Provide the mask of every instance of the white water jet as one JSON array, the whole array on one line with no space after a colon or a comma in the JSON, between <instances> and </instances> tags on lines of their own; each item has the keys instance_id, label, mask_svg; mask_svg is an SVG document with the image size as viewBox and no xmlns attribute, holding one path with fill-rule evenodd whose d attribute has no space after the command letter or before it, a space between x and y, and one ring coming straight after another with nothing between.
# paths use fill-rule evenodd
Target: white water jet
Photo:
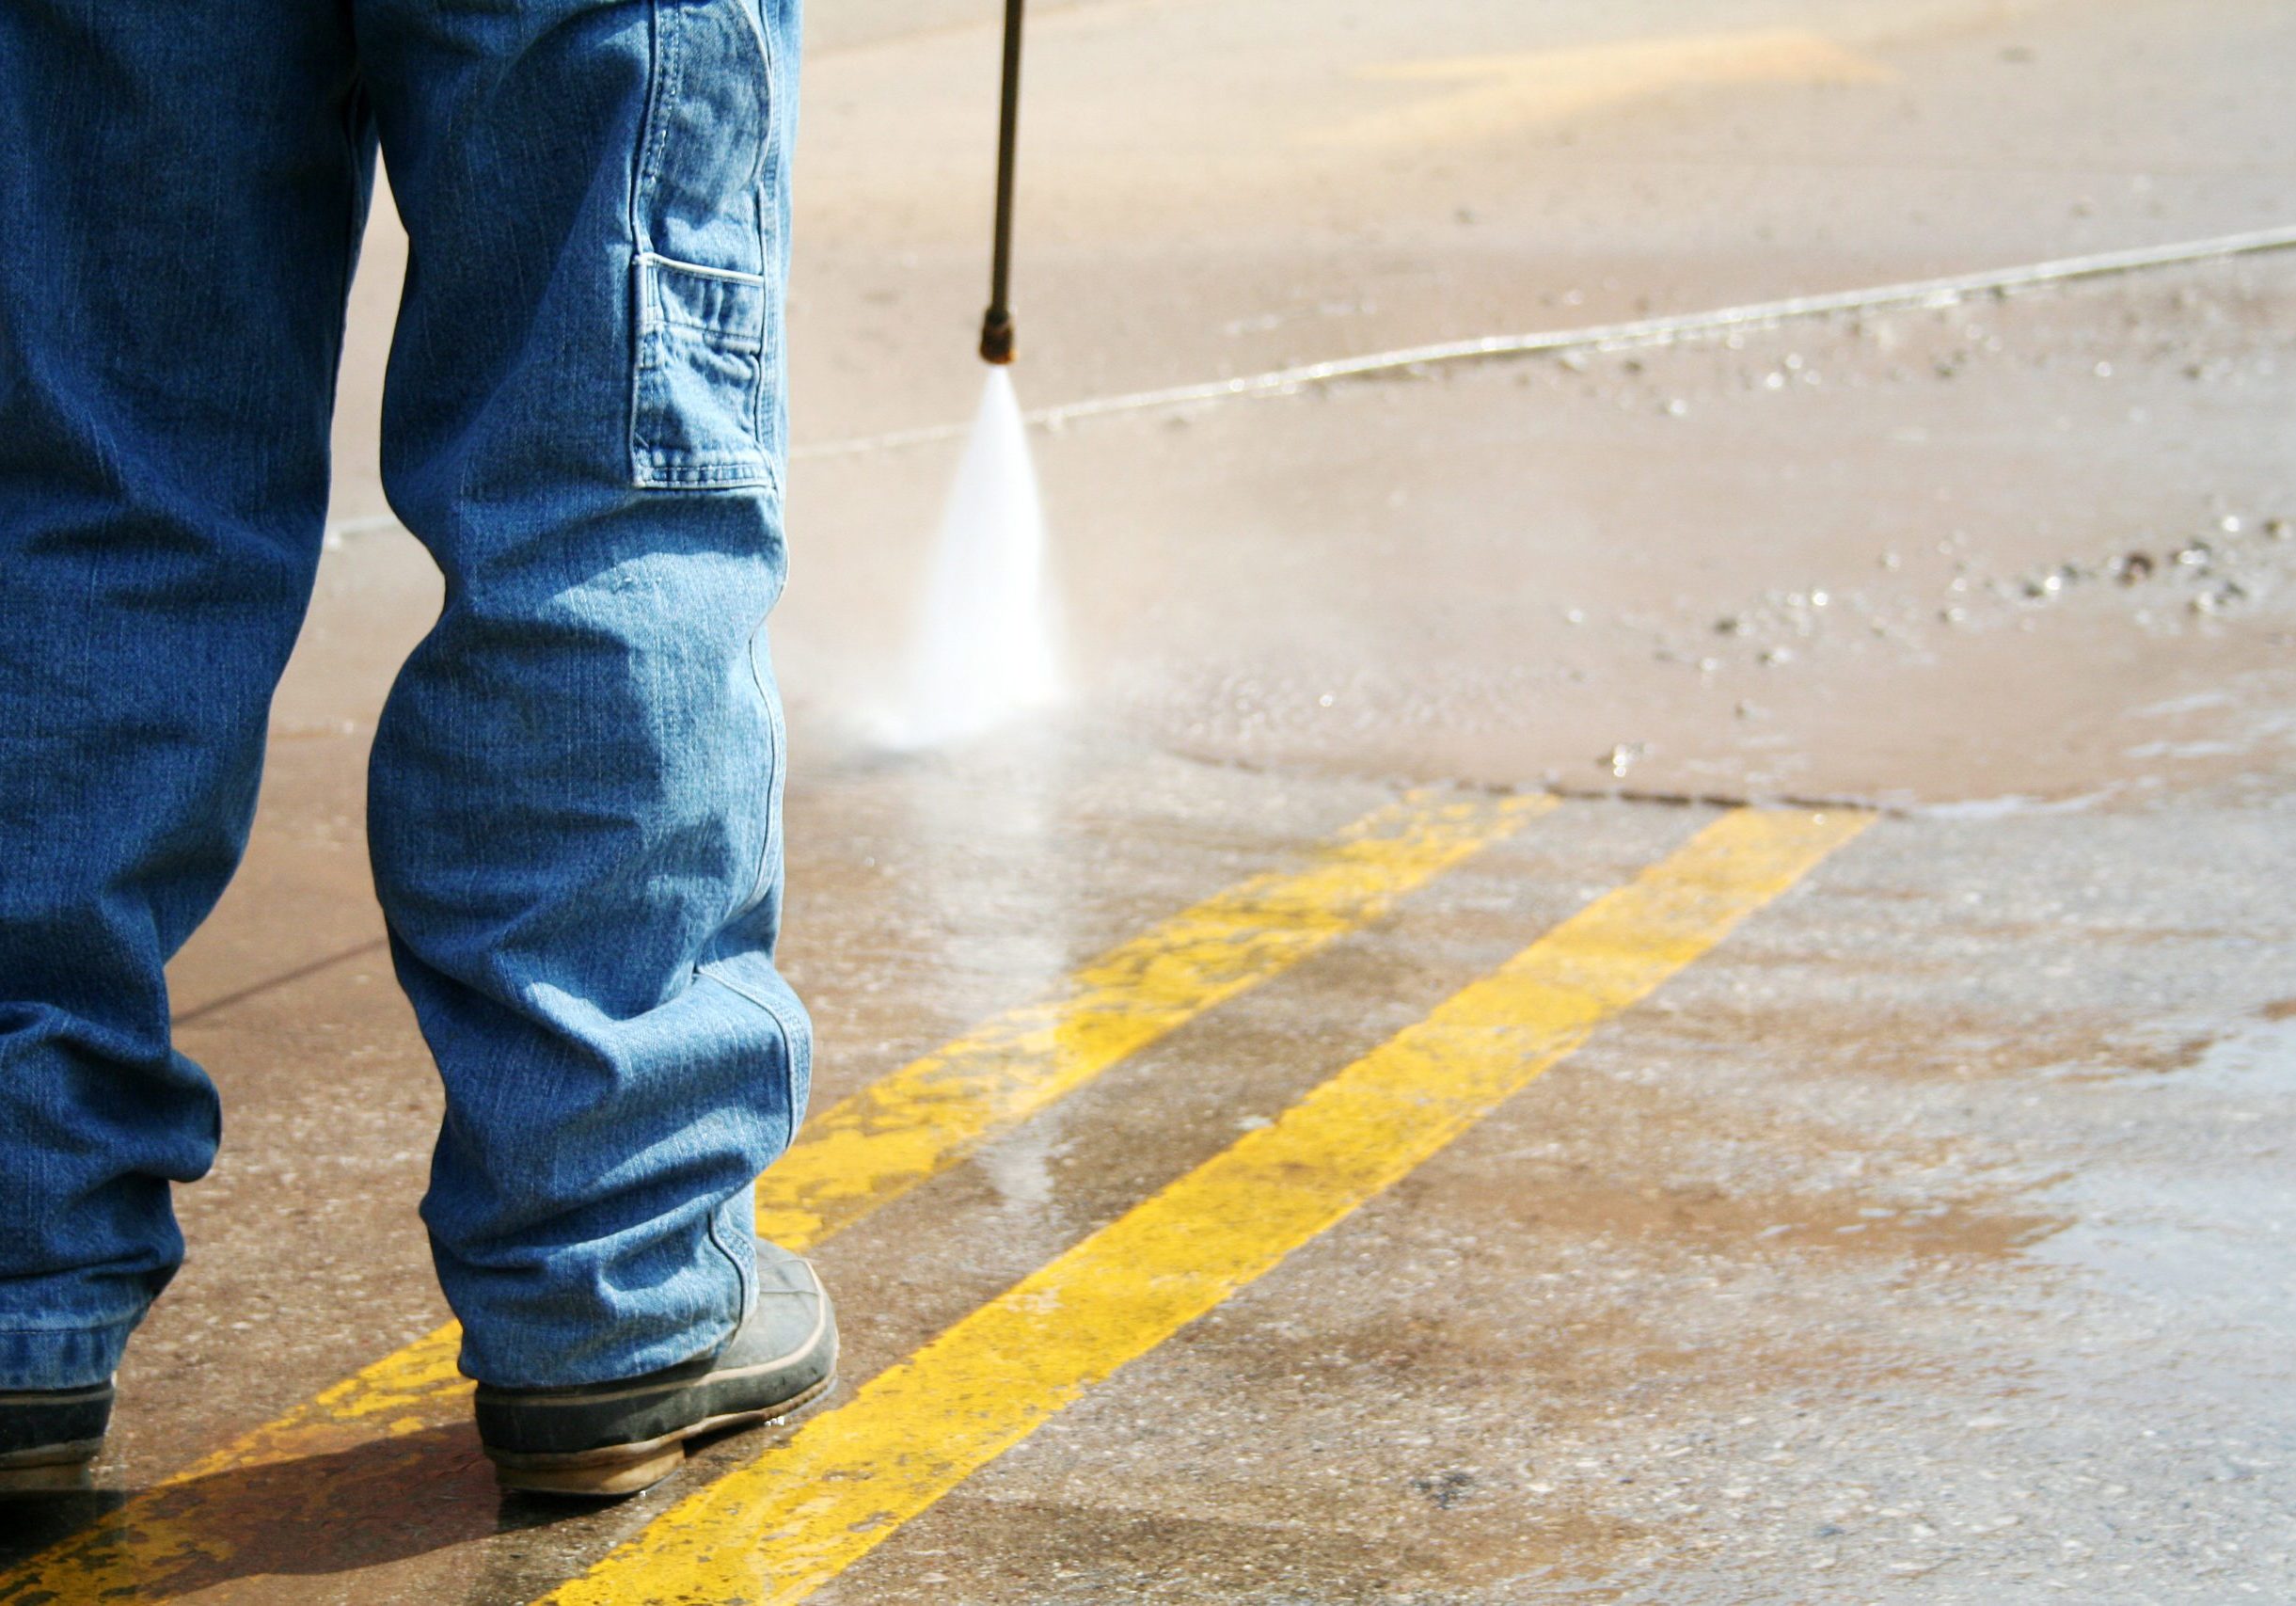
<instances>
[{"instance_id":1,"label":"white water jet","mask_svg":"<svg viewBox=\"0 0 2296 1606\"><path fill-rule=\"evenodd\" d=\"M941 524L922 610L905 708L893 724L895 745L911 748L941 745L978 735L1054 696L1058 686L1046 565L1046 533L1023 421L1007 370L994 366L990 374Z\"/></svg>"}]
</instances>

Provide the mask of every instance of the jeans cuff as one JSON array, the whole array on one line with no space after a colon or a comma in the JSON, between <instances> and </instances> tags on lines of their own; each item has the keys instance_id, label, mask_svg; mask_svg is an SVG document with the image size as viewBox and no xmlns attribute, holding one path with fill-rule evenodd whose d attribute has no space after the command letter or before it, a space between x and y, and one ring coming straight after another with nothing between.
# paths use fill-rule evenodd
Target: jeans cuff
<instances>
[{"instance_id":1,"label":"jeans cuff","mask_svg":"<svg viewBox=\"0 0 2296 1606\"><path fill-rule=\"evenodd\" d=\"M119 1365L129 1337L141 1317L106 1326L84 1328L33 1329L0 1328L0 1391L29 1391L84 1388L107 1381Z\"/></svg>"}]
</instances>

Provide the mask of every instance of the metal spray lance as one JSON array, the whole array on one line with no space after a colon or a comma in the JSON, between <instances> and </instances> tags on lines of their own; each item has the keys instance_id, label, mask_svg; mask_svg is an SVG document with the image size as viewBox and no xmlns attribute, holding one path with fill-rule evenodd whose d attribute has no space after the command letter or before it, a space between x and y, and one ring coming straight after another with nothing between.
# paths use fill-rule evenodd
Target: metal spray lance
<instances>
[{"instance_id":1,"label":"metal spray lance","mask_svg":"<svg viewBox=\"0 0 2296 1606\"><path fill-rule=\"evenodd\" d=\"M999 145L993 246L991 297L983 323L978 354L985 362L996 365L1011 364L1014 357L1014 326L1008 302L1014 170L1022 24L1022 0L1005 0Z\"/></svg>"}]
</instances>

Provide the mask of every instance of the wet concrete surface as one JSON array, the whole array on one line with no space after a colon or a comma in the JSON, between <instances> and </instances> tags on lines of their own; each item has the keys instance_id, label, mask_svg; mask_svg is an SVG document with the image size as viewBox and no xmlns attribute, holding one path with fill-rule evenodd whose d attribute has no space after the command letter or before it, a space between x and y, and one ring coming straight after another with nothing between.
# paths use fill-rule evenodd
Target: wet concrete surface
<instances>
[{"instance_id":1,"label":"wet concrete surface","mask_svg":"<svg viewBox=\"0 0 2296 1606\"><path fill-rule=\"evenodd\" d=\"M1856 797L1908 803L2015 795L2061 800L2187 784L2275 762L2289 739L2292 535L2288 419L2296 412L2296 254L1906 315L1817 321L1666 350L1534 358L1164 417L1081 421L1042 452L1082 685L1135 727L1196 756L1268 767L1696 795ZM863 462L818 465L857 530L895 498ZM864 575L844 562L854 542L816 565L858 619ZM792 679L831 684L839 666L811 667L810 643L792 627ZM879 614L873 641L896 657L900 618Z\"/></svg>"},{"instance_id":2,"label":"wet concrete surface","mask_svg":"<svg viewBox=\"0 0 2296 1606\"><path fill-rule=\"evenodd\" d=\"M2208 1601L2296 1598L2296 1266L2286 1137L2296 1102L2295 708L2296 252L1675 346L1485 365L1243 405L1083 422L1037 441L1056 541L1073 694L1048 717L958 753L896 757L872 742L910 636L908 607L953 447L800 458L792 473L793 585L775 637L794 736L787 968L820 1028L816 1108L871 1083L1190 901L1275 865L1413 783L1575 795L1300 967L1203 1016L817 1251L845 1311L848 1381L863 1381L1372 1048L1740 799L1856 797L1888 813L1804 883L1399 1185L1055 1419L820 1592L841 1602ZM1047 11L1033 40L1021 309L1027 400L1069 400L1432 340L1671 311L2284 223L2296 151L2278 108L2296 41L2275 4L1765 4L1347 7L1109 0ZM175 969L182 1042L224 1087L228 1135L215 1175L180 1196L194 1259L133 1350L102 1498L17 1518L10 1561L440 1322L416 1214L438 1099L366 888L360 766L385 686L436 604L436 579L373 485L372 405L401 246L379 228L356 297L333 550L277 713L264 804L245 872ZM956 0L815 15L793 329L800 447L965 416L993 42L986 6ZM682 1491L584 1516L496 1498L467 1428L431 1428L278 1466L216 1472L240 1517L153 1599L515 1603L583 1569ZM703 1452L686 1487L754 1453L753 1435Z\"/></svg>"}]
</instances>

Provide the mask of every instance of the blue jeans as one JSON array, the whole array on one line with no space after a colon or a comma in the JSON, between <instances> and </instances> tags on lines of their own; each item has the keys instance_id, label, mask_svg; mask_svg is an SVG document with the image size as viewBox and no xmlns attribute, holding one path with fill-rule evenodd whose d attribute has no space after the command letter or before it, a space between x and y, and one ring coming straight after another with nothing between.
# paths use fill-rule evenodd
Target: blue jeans
<instances>
[{"instance_id":1,"label":"blue jeans","mask_svg":"<svg viewBox=\"0 0 2296 1606\"><path fill-rule=\"evenodd\" d=\"M507 1387L594 1382L678 1362L720 1343L747 1308L753 1177L786 1146L806 1095L810 1027L776 969L784 733L762 627L783 579L783 315L798 28L796 0L8 0L0 8L0 1391L101 1380L182 1256L169 1189L209 1169L220 1125L211 1081L172 1046L163 965L214 905L245 848L272 695L312 588L328 492L328 425L346 297L380 141L412 246L384 404L383 477L394 509L445 573L444 612L404 667L377 724L369 774L372 864L398 971L443 1076L448 1107L423 1209L443 1289L466 1328L464 1370Z\"/></svg>"}]
</instances>

